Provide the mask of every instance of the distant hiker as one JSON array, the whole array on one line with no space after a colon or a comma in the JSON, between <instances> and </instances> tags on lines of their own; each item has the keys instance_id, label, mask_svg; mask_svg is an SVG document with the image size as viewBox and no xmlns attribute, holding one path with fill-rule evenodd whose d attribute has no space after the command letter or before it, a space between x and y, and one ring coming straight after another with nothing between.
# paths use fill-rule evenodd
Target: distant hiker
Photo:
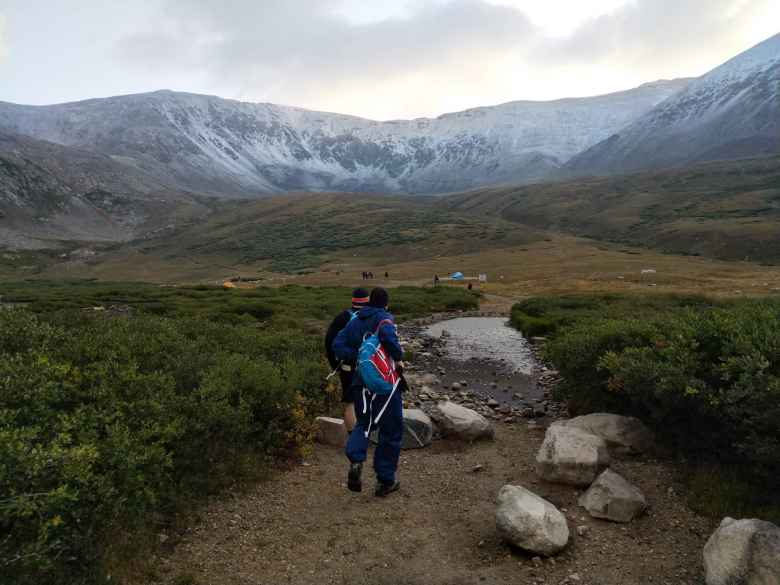
<instances>
[{"instance_id":1,"label":"distant hiker","mask_svg":"<svg viewBox=\"0 0 780 585\"><path fill-rule=\"evenodd\" d=\"M437 286L440 280L437 274L435 274L434 277L434 286Z\"/></svg>"},{"instance_id":2,"label":"distant hiker","mask_svg":"<svg viewBox=\"0 0 780 585\"><path fill-rule=\"evenodd\" d=\"M368 275L369 279L374 279L374 275L373 272L369 271Z\"/></svg>"},{"instance_id":3,"label":"distant hiker","mask_svg":"<svg viewBox=\"0 0 780 585\"><path fill-rule=\"evenodd\" d=\"M400 486L396 474L403 436L402 363L403 351L397 336L394 318L387 310L389 299L387 291L382 288L374 288L370 295L368 307L361 309L358 313L336 337L333 347L336 358L346 361L358 361L358 368L352 382L353 393L356 397L357 423L347 442L346 455L350 462L347 484L350 491L362 491L362 466L366 459L370 433L374 429L378 429L378 442L374 455L374 468L377 479L375 495L383 497L397 490Z\"/></svg>"},{"instance_id":4,"label":"distant hiker","mask_svg":"<svg viewBox=\"0 0 780 585\"><path fill-rule=\"evenodd\" d=\"M337 359L333 349L333 342L338 334L357 314L359 310L366 306L369 300L369 294L367 290L362 288L358 288L352 291L351 309L344 310L334 318L327 331L325 339L326 354L332 370L331 376L338 372L342 389L341 401L344 405L344 422L347 432L351 433L356 423L355 410L354 406L355 398L352 391L352 379L355 368L355 361L341 361Z\"/></svg>"},{"instance_id":5,"label":"distant hiker","mask_svg":"<svg viewBox=\"0 0 780 585\"><path fill-rule=\"evenodd\" d=\"M389 279L389 273L387 272L385 272L385 276L384 274L385 279Z\"/></svg>"},{"instance_id":6,"label":"distant hiker","mask_svg":"<svg viewBox=\"0 0 780 585\"><path fill-rule=\"evenodd\" d=\"M473 288L473 284L471 283L469 283L467 287L468 290L471 291L472 291Z\"/></svg>"}]
</instances>

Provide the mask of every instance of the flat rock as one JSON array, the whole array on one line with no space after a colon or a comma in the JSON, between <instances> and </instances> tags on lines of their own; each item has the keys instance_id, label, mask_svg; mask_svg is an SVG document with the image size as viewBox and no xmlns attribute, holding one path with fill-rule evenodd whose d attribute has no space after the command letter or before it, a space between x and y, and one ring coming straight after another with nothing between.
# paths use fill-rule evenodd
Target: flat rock
<instances>
[{"instance_id":1,"label":"flat rock","mask_svg":"<svg viewBox=\"0 0 780 585\"><path fill-rule=\"evenodd\" d=\"M537 455L537 472L544 480L577 486L589 486L603 470L610 465L610 457L605 441L599 437L575 427L567 426L558 423L554 423L547 429L544 441Z\"/></svg>"},{"instance_id":2,"label":"flat rock","mask_svg":"<svg viewBox=\"0 0 780 585\"><path fill-rule=\"evenodd\" d=\"M491 424L484 416L473 410L446 400L438 402L431 410L430 415L437 425L443 436L454 437L470 441L493 438L494 430Z\"/></svg>"},{"instance_id":3,"label":"flat rock","mask_svg":"<svg viewBox=\"0 0 780 585\"><path fill-rule=\"evenodd\" d=\"M317 426L316 441L322 444L338 447L344 447L347 439L347 432L343 420L339 418L323 417L316 417Z\"/></svg>"},{"instance_id":4,"label":"flat rock","mask_svg":"<svg viewBox=\"0 0 780 585\"><path fill-rule=\"evenodd\" d=\"M708 540L704 548L703 557L706 581L707 585L777 585L780 581L780 528L772 523L754 519L737 520L727 517L721 523L719 527Z\"/></svg>"},{"instance_id":5,"label":"flat rock","mask_svg":"<svg viewBox=\"0 0 780 585\"><path fill-rule=\"evenodd\" d=\"M653 433L637 418L605 413L595 413L577 417L563 422L564 425L579 428L602 438L606 442L611 454L616 455L636 455L652 450L655 441Z\"/></svg>"},{"instance_id":6,"label":"flat rock","mask_svg":"<svg viewBox=\"0 0 780 585\"><path fill-rule=\"evenodd\" d=\"M565 548L569 539L569 530L565 517L554 505L521 486L506 485L499 491L496 514L496 524L498 533L504 540L517 547L529 552L546 556L552 556Z\"/></svg>"},{"instance_id":7,"label":"flat rock","mask_svg":"<svg viewBox=\"0 0 780 585\"><path fill-rule=\"evenodd\" d=\"M629 522L644 512L647 507L646 499L640 490L616 473L608 469L601 473L590 487L579 499L579 504L587 510L592 517L625 523Z\"/></svg>"}]
</instances>

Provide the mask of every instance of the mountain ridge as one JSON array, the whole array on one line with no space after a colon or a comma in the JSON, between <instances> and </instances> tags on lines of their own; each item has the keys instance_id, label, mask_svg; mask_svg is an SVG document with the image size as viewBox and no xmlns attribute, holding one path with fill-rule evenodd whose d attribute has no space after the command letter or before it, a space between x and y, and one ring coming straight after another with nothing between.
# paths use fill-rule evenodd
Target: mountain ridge
<instances>
[{"instance_id":1,"label":"mountain ridge","mask_svg":"<svg viewBox=\"0 0 780 585\"><path fill-rule=\"evenodd\" d=\"M428 118L379 122L348 115L317 112L294 107L247 103L167 90L47 106L27 106L0 102L0 128L48 141L108 154L118 161L138 168L174 188L228 196L248 196L293 190L410 193L436 193L457 191L492 184L539 181L550 176L569 158L613 132L685 86L689 80L655 81L631 90L587 98L566 98L549 102L516 101Z\"/></svg>"},{"instance_id":2,"label":"mountain ridge","mask_svg":"<svg viewBox=\"0 0 780 585\"><path fill-rule=\"evenodd\" d=\"M780 33L762 42L691 82L687 87L664 101L619 132L574 157L564 166L567 176L619 174L641 170L678 166L713 160L771 155L780 152Z\"/></svg>"}]
</instances>

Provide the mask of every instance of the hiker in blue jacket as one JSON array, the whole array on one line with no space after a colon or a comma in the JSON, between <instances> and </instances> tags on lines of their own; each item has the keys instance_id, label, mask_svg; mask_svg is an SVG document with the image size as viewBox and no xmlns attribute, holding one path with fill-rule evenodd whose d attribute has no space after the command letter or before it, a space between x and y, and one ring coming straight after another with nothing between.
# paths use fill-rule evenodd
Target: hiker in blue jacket
<instances>
[{"instance_id":1,"label":"hiker in blue jacket","mask_svg":"<svg viewBox=\"0 0 780 585\"><path fill-rule=\"evenodd\" d=\"M347 485L350 490L358 492L362 490L362 465L366 461L370 430L378 427L378 442L374 456L374 468L377 477L376 496L383 497L399 489L400 483L395 479L403 436L403 405L401 393L401 384L389 395L373 394L365 388L360 375L357 371L353 377L353 387L357 424L350 435L346 447L346 454L350 462ZM393 317L387 310L389 299L387 291L382 288L375 288L370 295L368 306L362 309L336 337L332 347L337 358L346 362L354 362L365 336L377 333L382 348L396 362L398 373L402 368L403 350L399 342Z\"/></svg>"}]
</instances>

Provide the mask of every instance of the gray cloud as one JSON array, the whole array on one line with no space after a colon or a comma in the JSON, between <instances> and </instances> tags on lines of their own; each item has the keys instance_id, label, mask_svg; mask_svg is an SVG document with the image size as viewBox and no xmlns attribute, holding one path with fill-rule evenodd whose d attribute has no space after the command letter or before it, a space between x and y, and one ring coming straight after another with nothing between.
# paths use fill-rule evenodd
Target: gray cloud
<instances>
[{"instance_id":1,"label":"gray cloud","mask_svg":"<svg viewBox=\"0 0 780 585\"><path fill-rule=\"evenodd\" d=\"M283 87L285 92L304 99L328 86L335 87L352 83L369 83L445 69L456 75L471 70L484 58L491 58L496 52L524 50L524 44L539 34L523 14L510 8L492 5L478 0L458 0L447 3L417 2L417 8L407 17L362 24L351 24L335 12L338 3L333 0L312 3L306 0L236 0L218 5L210 0L168 0L165 5L166 33L149 32L125 37L118 43L118 53L123 62L140 67L147 67L161 55L167 56L163 65L176 70L185 66L206 74L214 85L237 87L241 93L276 96Z\"/></svg>"},{"instance_id":2,"label":"gray cloud","mask_svg":"<svg viewBox=\"0 0 780 585\"><path fill-rule=\"evenodd\" d=\"M669 65L670 70L684 63L711 62L719 57L712 53L720 53L726 58L745 48L745 27L776 0L636 0L611 13L589 21L566 40L549 47L549 56L559 62L601 62L632 68L657 69L659 65ZM755 38L755 44L764 39Z\"/></svg>"}]
</instances>

